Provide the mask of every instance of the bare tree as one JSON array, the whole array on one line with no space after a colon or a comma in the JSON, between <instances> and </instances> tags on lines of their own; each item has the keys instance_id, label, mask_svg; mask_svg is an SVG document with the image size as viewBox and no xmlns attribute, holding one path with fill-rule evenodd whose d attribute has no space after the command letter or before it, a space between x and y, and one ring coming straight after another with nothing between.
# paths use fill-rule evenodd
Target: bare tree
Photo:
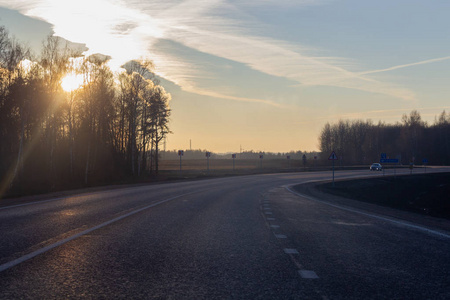
<instances>
[{"instance_id":1,"label":"bare tree","mask_svg":"<svg viewBox=\"0 0 450 300\"><path fill-rule=\"evenodd\" d=\"M171 112L169 106L169 102L171 98L170 94L168 94L162 86L156 86L153 95L151 99L150 112L151 119L150 123L152 142L155 148L155 171L158 175L159 167L159 147L160 143L170 132L168 125Z\"/></svg>"}]
</instances>

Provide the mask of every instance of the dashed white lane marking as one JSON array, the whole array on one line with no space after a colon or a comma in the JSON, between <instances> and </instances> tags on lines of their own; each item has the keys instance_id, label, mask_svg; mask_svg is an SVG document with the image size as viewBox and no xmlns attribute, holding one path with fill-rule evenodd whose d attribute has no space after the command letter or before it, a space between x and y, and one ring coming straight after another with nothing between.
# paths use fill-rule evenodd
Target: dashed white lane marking
<instances>
[{"instance_id":1,"label":"dashed white lane marking","mask_svg":"<svg viewBox=\"0 0 450 300\"><path fill-rule=\"evenodd\" d=\"M269 207L265 207L262 209L267 210L271 210L271 208Z\"/></svg>"},{"instance_id":2,"label":"dashed white lane marking","mask_svg":"<svg viewBox=\"0 0 450 300\"><path fill-rule=\"evenodd\" d=\"M275 234L275 237L279 239L285 239L288 237L286 235L280 234Z\"/></svg>"},{"instance_id":3,"label":"dashed white lane marking","mask_svg":"<svg viewBox=\"0 0 450 300\"><path fill-rule=\"evenodd\" d=\"M299 254L299 252L295 249L289 248L285 248L284 251L286 254Z\"/></svg>"},{"instance_id":4,"label":"dashed white lane marking","mask_svg":"<svg viewBox=\"0 0 450 300\"><path fill-rule=\"evenodd\" d=\"M325 204L339 209L356 213L377 219L384 221L390 222L399 226L421 231L426 233L444 238L450 239L450 235L442 232L417 225L404 221L397 220L382 216L365 212L361 210L339 205L330 203L326 201L322 200L296 192L291 187L294 185L289 185L284 187L292 193L299 196L307 199Z\"/></svg>"},{"instance_id":5,"label":"dashed white lane marking","mask_svg":"<svg viewBox=\"0 0 450 300\"><path fill-rule=\"evenodd\" d=\"M299 270L298 272L302 278L309 279L317 279L319 278L317 274L313 271L309 270Z\"/></svg>"},{"instance_id":6,"label":"dashed white lane marking","mask_svg":"<svg viewBox=\"0 0 450 300\"><path fill-rule=\"evenodd\" d=\"M283 250L285 254L288 254L290 258L297 268L298 272L298 273L302 279L319 279L319 277L314 271L310 270L305 270L301 263L299 261L299 253L297 249L291 248L284 248ZM274 230L273 230L274 236L278 239L287 239L287 236L283 234L275 234ZM269 204L265 204L264 203L263 208L265 210L265 214L272 214L272 212L267 212ZM281 227L278 225L270 225L270 229L277 229ZM267 221L275 221L275 218L267 217L266 218ZM322 295L323 300L324 299L328 299L327 298ZM320 292L317 293L321 294Z\"/></svg>"},{"instance_id":7,"label":"dashed white lane marking","mask_svg":"<svg viewBox=\"0 0 450 300\"><path fill-rule=\"evenodd\" d=\"M47 246L25 255L19 258L1 265L0 266L0 272L4 271L21 263L37 256L66 243L91 232L104 227L111 224L140 212L159 205L172 200L195 193L196 192L188 193L172 197L152 204L136 210L130 212L126 214L110 220L69 237L61 240L53 244Z\"/></svg>"},{"instance_id":8,"label":"dashed white lane marking","mask_svg":"<svg viewBox=\"0 0 450 300\"><path fill-rule=\"evenodd\" d=\"M264 213L267 215L272 215L274 213L267 211Z\"/></svg>"}]
</instances>

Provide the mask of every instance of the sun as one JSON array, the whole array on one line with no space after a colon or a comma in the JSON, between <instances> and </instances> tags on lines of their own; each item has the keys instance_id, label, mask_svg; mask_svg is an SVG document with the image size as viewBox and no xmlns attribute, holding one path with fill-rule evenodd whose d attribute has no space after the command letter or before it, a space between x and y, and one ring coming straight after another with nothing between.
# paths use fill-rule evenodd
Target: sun
<instances>
[{"instance_id":1,"label":"sun","mask_svg":"<svg viewBox=\"0 0 450 300\"><path fill-rule=\"evenodd\" d=\"M68 74L62 79L61 83L61 87L67 92L71 92L79 88L83 83L83 77L77 74Z\"/></svg>"}]
</instances>

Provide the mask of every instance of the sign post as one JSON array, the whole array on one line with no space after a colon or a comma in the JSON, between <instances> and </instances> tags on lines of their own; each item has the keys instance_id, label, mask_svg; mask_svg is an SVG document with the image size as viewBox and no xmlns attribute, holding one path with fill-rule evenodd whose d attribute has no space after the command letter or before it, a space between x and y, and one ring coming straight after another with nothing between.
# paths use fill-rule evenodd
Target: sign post
<instances>
[{"instance_id":1,"label":"sign post","mask_svg":"<svg viewBox=\"0 0 450 300\"><path fill-rule=\"evenodd\" d=\"M180 158L180 173L182 170L182 156L184 155L184 151L183 150L179 150L178 153L178 154Z\"/></svg>"},{"instance_id":2,"label":"sign post","mask_svg":"<svg viewBox=\"0 0 450 300\"><path fill-rule=\"evenodd\" d=\"M207 171L209 174L209 159L211 155L211 152L206 152L207 164Z\"/></svg>"},{"instance_id":3,"label":"sign post","mask_svg":"<svg viewBox=\"0 0 450 300\"><path fill-rule=\"evenodd\" d=\"M263 154L261 154L259 155L260 161L260 167L262 170L262 166Z\"/></svg>"},{"instance_id":4,"label":"sign post","mask_svg":"<svg viewBox=\"0 0 450 300\"><path fill-rule=\"evenodd\" d=\"M290 162L291 156L289 155L287 156L288 164L288 169L292 168L291 167L291 163Z\"/></svg>"},{"instance_id":5,"label":"sign post","mask_svg":"<svg viewBox=\"0 0 450 300\"><path fill-rule=\"evenodd\" d=\"M382 163L381 161L386 159L387 158L387 154L385 153L381 153L380 159L380 163ZM385 176L385 168L382 168L383 176ZM394 170L394 176L395 174L395 168Z\"/></svg>"},{"instance_id":6,"label":"sign post","mask_svg":"<svg viewBox=\"0 0 450 300\"><path fill-rule=\"evenodd\" d=\"M422 160L424 167L424 171L426 174L426 168L428 161L429 160L425 158Z\"/></svg>"},{"instance_id":7,"label":"sign post","mask_svg":"<svg viewBox=\"0 0 450 300\"><path fill-rule=\"evenodd\" d=\"M305 154L303 154L302 159L304 168L304 172L306 169L306 165L307 159Z\"/></svg>"},{"instance_id":8,"label":"sign post","mask_svg":"<svg viewBox=\"0 0 450 300\"><path fill-rule=\"evenodd\" d=\"M332 160L332 176L333 182L332 180L333 184L332 182L333 188L335 185L334 177L335 169L335 160L338 160L338 158L335 152L336 151L332 151L332 152L329 157L328 160Z\"/></svg>"},{"instance_id":9,"label":"sign post","mask_svg":"<svg viewBox=\"0 0 450 300\"><path fill-rule=\"evenodd\" d=\"M233 164L233 171L235 171L235 162L236 154L232 154Z\"/></svg>"},{"instance_id":10,"label":"sign post","mask_svg":"<svg viewBox=\"0 0 450 300\"><path fill-rule=\"evenodd\" d=\"M396 166L399 162L399 159L393 159L387 158L386 154L382 153L380 160L380 164L394 164L394 179L396 175ZM383 176L385 173L384 171L385 169L383 166Z\"/></svg>"}]
</instances>

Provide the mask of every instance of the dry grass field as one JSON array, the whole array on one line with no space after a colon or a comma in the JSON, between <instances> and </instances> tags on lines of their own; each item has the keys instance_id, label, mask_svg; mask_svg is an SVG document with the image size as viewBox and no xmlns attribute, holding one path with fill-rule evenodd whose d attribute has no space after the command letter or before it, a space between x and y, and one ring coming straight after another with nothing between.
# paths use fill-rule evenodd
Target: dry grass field
<instances>
[{"instance_id":1,"label":"dry grass field","mask_svg":"<svg viewBox=\"0 0 450 300\"><path fill-rule=\"evenodd\" d=\"M294 169L303 168L303 163L298 160L291 160L291 161L280 159L258 159L235 159L234 168L236 171L243 170L255 170L261 169L265 170L272 169ZM181 161L181 169L188 171L207 171L207 158L203 159L186 159ZM233 171L233 159L209 159L209 170L212 171L217 170L224 171L228 170ZM159 169L163 171L173 171L180 170L180 160L161 160L160 162ZM312 167L312 165L307 165L307 167Z\"/></svg>"}]
</instances>

